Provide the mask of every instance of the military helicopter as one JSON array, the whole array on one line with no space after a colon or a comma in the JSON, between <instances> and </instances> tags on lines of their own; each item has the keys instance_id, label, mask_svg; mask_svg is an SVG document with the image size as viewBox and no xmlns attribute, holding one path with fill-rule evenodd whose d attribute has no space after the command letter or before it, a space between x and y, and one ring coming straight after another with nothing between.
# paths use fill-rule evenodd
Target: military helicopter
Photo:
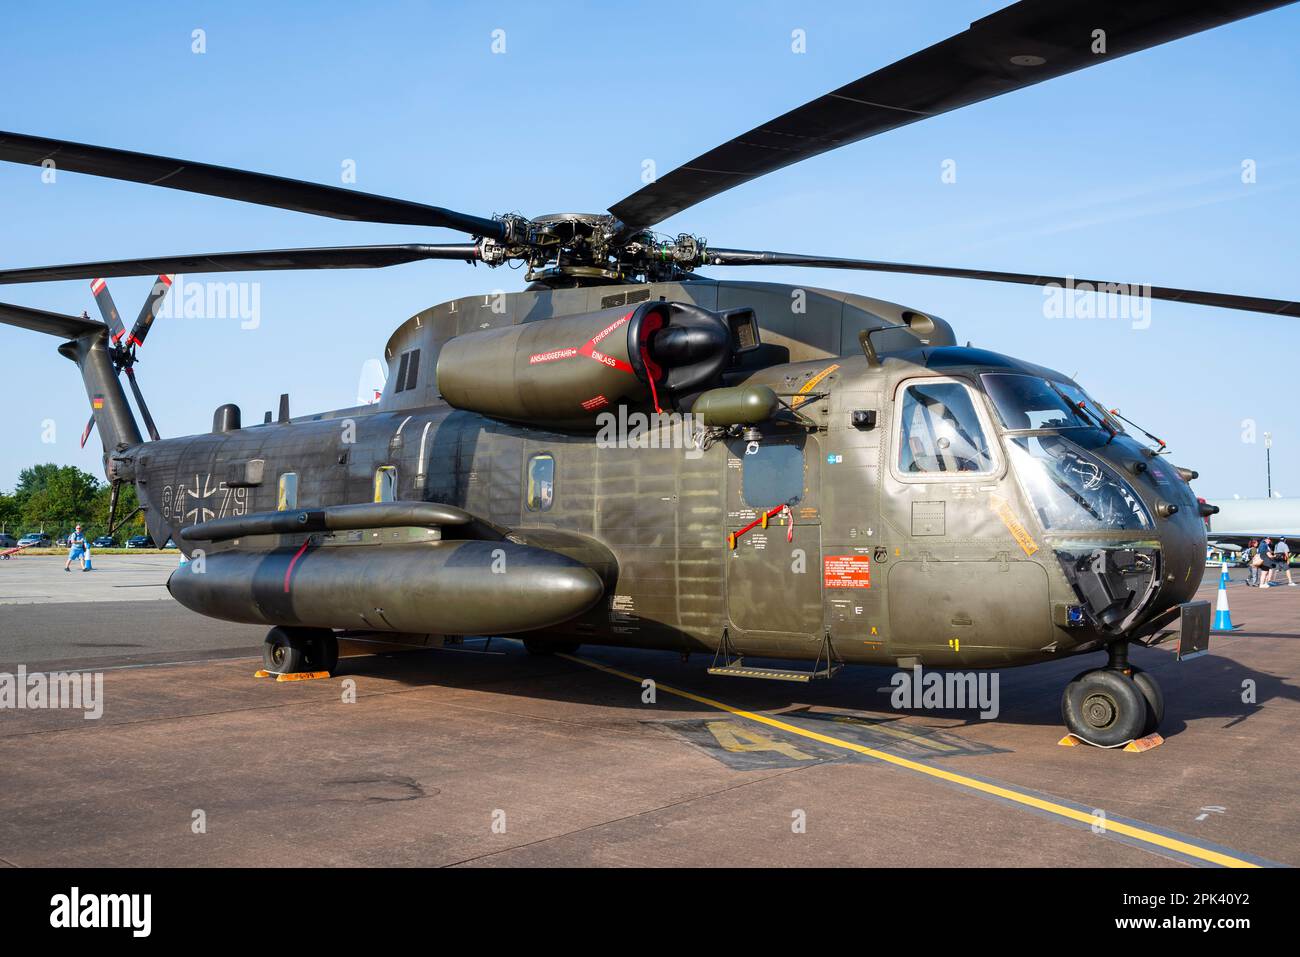
<instances>
[{"instance_id":1,"label":"military helicopter","mask_svg":"<svg viewBox=\"0 0 1300 957\"><path fill-rule=\"evenodd\" d=\"M103 444L107 479L134 485L154 541L175 537L188 561L169 578L169 592L188 609L225 620L269 625L264 665L276 673L335 670L339 638L376 637L417 647L470 635L519 635L539 655L598 644L713 655L713 674L800 680L831 677L844 664L996 669L1104 650L1106 665L1081 672L1063 691L1062 719L1074 734L1108 747L1154 732L1165 707L1156 681L1128 662L1128 646L1177 636L1182 656L1207 649L1210 607L1193 599L1204 572L1207 506L1191 490L1195 471L1169 464L1163 446L1054 369L959 344L950 323L923 310L847 292L705 278L701 266L778 265L889 272L1043 285L1065 278L710 246L691 234L660 238L651 227L707 198L804 159L957 108L1283 5L1279 0L1022 1L971 24L967 30L801 106L692 160L598 214L476 216L435 206L236 169L21 134L0 133L0 158L341 219L449 228L470 235L471 242L234 252L3 270L0 284L162 274L141 317L145 332L172 273L376 267L429 259L528 266L526 290L443 302L407 319L386 342L389 375L378 404L292 417L284 395L277 416L246 426L236 405L219 405L209 433L144 441L118 379L137 347L110 324L6 304L0 320L66 339L58 351L78 364ZM1149 297L1297 317L1298 303L1153 286ZM753 658L807 663L807 667L753 667Z\"/></svg>"}]
</instances>

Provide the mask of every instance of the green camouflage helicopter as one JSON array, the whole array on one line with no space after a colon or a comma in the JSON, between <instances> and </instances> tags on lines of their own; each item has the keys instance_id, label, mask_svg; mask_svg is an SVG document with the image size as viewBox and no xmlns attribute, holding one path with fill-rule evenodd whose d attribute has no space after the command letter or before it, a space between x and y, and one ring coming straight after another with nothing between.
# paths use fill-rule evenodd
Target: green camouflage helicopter
<instances>
[{"instance_id":1,"label":"green camouflage helicopter","mask_svg":"<svg viewBox=\"0 0 1300 957\"><path fill-rule=\"evenodd\" d=\"M168 582L175 599L205 616L269 625L265 667L274 672L333 671L340 637L372 637L419 646L465 635L518 635L537 654L604 644L713 655L714 673L807 680L852 664L959 669L1004 668L1103 650L1107 660L1066 685L1061 712L1070 730L1094 744L1116 745L1155 731L1164 710L1159 686L1127 660L1128 645L1177 635L1184 656L1207 648L1210 607L1193 599L1205 570L1207 505L1190 488L1196 472L1175 466L1070 378L1044 366L959 344L949 323L922 310L846 292L707 278L696 270L712 265L778 265L877 271L1048 285L1064 278L714 247L689 234L663 239L651 227L700 201L772 171L876 134L1283 5L1279 2L1023 0L972 24L966 31L805 104L694 159L598 214L481 217L418 203L235 169L0 131L0 160L143 183L341 219L448 228L469 234L471 242L235 252L6 270L0 284L90 278L105 322L0 304L0 321L54 335L81 371L112 484L133 483L154 541L176 538L188 560ZM385 345L389 376L377 404L291 417L284 395L278 417L245 426L237 406L217 407L210 433L160 439L132 370L174 273L378 267L431 259L528 266L525 291L442 302L403 322ZM1148 286L1146 296L1296 317L1297 303ZM108 295L105 277L161 274L132 329L126 329ZM119 381L125 371L150 437L143 438ZM808 670L752 666L746 657L810 663Z\"/></svg>"}]
</instances>

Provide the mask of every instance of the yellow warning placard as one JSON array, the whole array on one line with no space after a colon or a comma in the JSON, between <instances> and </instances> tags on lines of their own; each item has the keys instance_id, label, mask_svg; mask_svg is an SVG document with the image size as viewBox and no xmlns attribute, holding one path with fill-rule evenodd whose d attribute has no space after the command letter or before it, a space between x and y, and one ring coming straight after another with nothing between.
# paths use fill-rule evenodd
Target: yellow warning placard
<instances>
[{"instance_id":1,"label":"yellow warning placard","mask_svg":"<svg viewBox=\"0 0 1300 957\"><path fill-rule=\"evenodd\" d=\"M1004 498L994 495L990 497L990 505L1010 532L1027 556L1032 556L1038 549L1038 545L1012 511L1010 504Z\"/></svg>"}]
</instances>

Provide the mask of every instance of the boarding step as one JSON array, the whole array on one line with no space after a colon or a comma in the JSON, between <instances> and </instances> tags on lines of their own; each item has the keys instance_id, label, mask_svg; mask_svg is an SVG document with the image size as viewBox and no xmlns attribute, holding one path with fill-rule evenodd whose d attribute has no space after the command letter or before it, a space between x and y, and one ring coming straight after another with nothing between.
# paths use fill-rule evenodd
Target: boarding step
<instances>
[{"instance_id":1,"label":"boarding step","mask_svg":"<svg viewBox=\"0 0 1300 957\"><path fill-rule=\"evenodd\" d=\"M711 675L718 675L806 683L815 679L830 679L842 668L839 663L815 671L798 671L747 666L740 659L725 665L709 667L706 672Z\"/></svg>"}]
</instances>

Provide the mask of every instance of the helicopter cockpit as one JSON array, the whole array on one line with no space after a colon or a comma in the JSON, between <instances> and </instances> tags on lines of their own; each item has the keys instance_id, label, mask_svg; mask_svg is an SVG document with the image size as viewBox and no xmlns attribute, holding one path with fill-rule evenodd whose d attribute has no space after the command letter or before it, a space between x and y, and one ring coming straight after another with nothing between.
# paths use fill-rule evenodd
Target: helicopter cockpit
<instances>
[{"instance_id":1,"label":"helicopter cockpit","mask_svg":"<svg viewBox=\"0 0 1300 957\"><path fill-rule=\"evenodd\" d=\"M1002 424L1008 461L1042 529L1055 539L1054 553L1094 621L1107 629L1127 628L1146 610L1160 583L1167 532L1180 539L1190 536L1157 527L1157 513L1167 519L1182 508L1195 515L1197 503L1188 485L1125 431L1116 417L1077 385L1041 375L1018 372L984 372L978 377ZM1145 477L1146 497L1138 490L1134 477Z\"/></svg>"},{"instance_id":2,"label":"helicopter cockpit","mask_svg":"<svg viewBox=\"0 0 1300 957\"><path fill-rule=\"evenodd\" d=\"M1095 452L1099 442L1109 444L1124 431L1116 419L1078 386L1033 375L1016 373L985 373L979 377L1006 430L1007 449L1011 463L1045 531L1140 531L1154 528L1152 515L1133 486Z\"/></svg>"}]
</instances>

